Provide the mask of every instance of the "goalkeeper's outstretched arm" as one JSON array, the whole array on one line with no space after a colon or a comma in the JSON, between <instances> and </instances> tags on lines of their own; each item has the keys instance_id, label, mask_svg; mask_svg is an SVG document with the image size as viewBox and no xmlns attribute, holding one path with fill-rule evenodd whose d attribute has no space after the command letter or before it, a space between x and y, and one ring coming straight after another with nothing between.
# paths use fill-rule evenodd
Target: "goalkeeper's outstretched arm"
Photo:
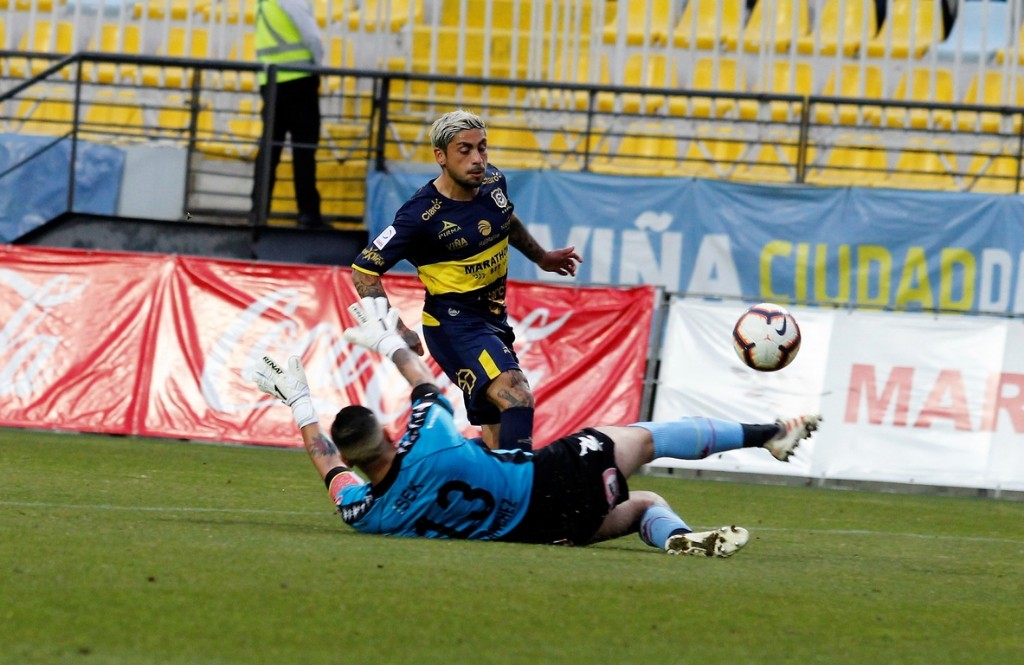
<instances>
[{"instance_id":1,"label":"goalkeeper's outstretched arm","mask_svg":"<svg viewBox=\"0 0 1024 665\"><path fill-rule=\"evenodd\" d=\"M398 329L399 317L398 310L390 307L385 297L366 297L348 307L349 311L357 321L357 325L344 330L344 337L350 342L374 351L389 358L396 366L405 379L414 387L426 383L434 383L434 377L429 368L408 345Z\"/></svg>"}]
</instances>

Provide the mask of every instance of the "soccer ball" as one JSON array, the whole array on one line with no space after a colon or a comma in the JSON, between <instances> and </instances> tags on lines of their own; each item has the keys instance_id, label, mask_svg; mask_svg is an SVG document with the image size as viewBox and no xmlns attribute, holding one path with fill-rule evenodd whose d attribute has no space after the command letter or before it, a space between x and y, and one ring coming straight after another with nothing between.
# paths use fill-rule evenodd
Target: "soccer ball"
<instances>
[{"instance_id":1,"label":"soccer ball","mask_svg":"<svg viewBox=\"0 0 1024 665\"><path fill-rule=\"evenodd\" d=\"M777 371L789 365L798 353L801 343L801 335L799 327L793 316L783 307L770 303L762 303L750 307L740 316L733 329L733 342L736 353L746 365L756 370L766 372Z\"/></svg>"}]
</instances>

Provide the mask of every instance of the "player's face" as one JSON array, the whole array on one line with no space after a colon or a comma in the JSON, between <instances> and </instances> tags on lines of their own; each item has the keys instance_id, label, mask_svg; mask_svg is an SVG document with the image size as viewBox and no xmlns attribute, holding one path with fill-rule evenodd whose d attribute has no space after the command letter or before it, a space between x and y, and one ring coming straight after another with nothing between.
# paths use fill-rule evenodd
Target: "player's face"
<instances>
[{"instance_id":1,"label":"player's face","mask_svg":"<svg viewBox=\"0 0 1024 665\"><path fill-rule=\"evenodd\" d=\"M435 155L439 164L456 184L467 189L475 189L481 186L487 166L487 140L485 130L477 129L461 131L449 144L446 151L435 150Z\"/></svg>"}]
</instances>

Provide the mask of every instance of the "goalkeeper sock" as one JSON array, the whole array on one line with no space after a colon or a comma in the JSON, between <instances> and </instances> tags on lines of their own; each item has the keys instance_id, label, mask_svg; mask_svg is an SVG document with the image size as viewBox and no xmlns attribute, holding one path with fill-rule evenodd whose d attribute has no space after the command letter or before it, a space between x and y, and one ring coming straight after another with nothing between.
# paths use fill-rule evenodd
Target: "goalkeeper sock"
<instances>
[{"instance_id":1,"label":"goalkeeper sock","mask_svg":"<svg viewBox=\"0 0 1024 665\"><path fill-rule=\"evenodd\" d=\"M640 521L639 536L644 543L653 547L664 549L669 537L678 533L688 533L692 531L684 521L670 508L666 505L656 504L648 508L643 514Z\"/></svg>"},{"instance_id":2,"label":"goalkeeper sock","mask_svg":"<svg viewBox=\"0 0 1024 665\"><path fill-rule=\"evenodd\" d=\"M510 407L501 412L498 440L498 448L506 450L522 450L527 452L532 451L532 436L534 413L534 407Z\"/></svg>"},{"instance_id":3,"label":"goalkeeper sock","mask_svg":"<svg viewBox=\"0 0 1024 665\"><path fill-rule=\"evenodd\" d=\"M702 459L710 455L740 448L744 446L744 430L742 425L735 422L703 417L686 417L679 420L667 422L639 422L632 425L644 428L651 432L654 444L654 458L665 457L690 460Z\"/></svg>"}]
</instances>

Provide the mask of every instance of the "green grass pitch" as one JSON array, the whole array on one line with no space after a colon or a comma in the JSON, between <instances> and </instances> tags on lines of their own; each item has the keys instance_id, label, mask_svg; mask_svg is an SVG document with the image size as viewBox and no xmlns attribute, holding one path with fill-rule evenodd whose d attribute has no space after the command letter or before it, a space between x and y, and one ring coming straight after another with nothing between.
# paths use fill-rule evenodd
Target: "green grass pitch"
<instances>
[{"instance_id":1,"label":"green grass pitch","mask_svg":"<svg viewBox=\"0 0 1024 665\"><path fill-rule=\"evenodd\" d=\"M587 548L371 537L355 534L339 520L303 451L10 430L0 430L0 662L5 664L286 663L829 663L1012 663L1024 655L1024 502L862 492L645 477L633 478L632 488L659 491L694 527L742 524L752 531L752 543L735 557L723 560L669 557L643 545L635 536Z\"/></svg>"}]
</instances>

